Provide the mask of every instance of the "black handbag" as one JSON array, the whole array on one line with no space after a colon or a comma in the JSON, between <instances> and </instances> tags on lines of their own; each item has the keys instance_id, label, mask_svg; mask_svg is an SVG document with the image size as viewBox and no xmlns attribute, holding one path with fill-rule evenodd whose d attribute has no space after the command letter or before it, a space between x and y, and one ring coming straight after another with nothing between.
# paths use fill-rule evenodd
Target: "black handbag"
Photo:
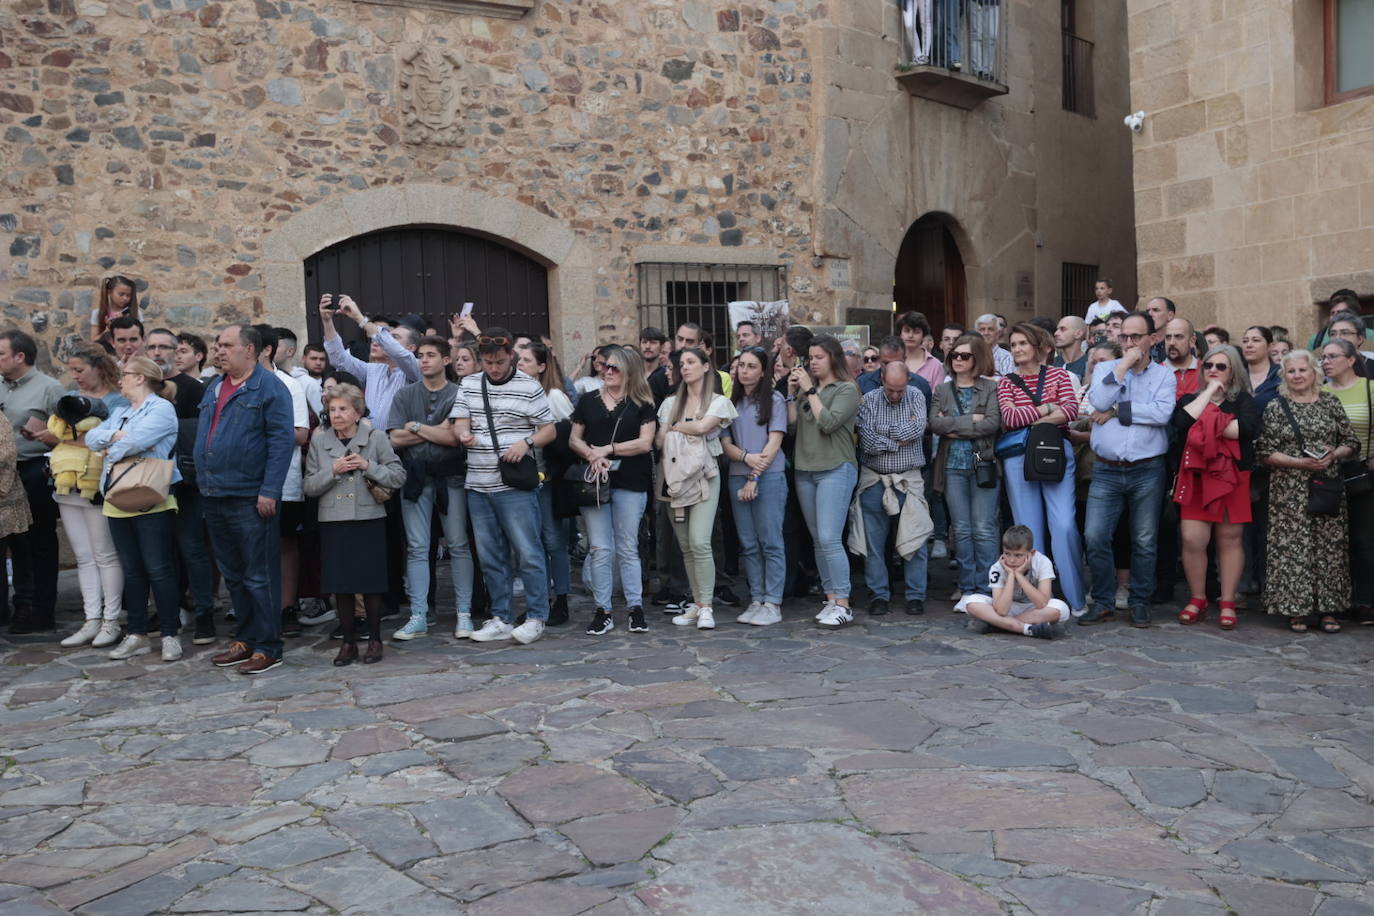
<instances>
[{"instance_id":1,"label":"black handbag","mask_svg":"<svg viewBox=\"0 0 1374 916\"><path fill-rule=\"evenodd\" d=\"M516 463L507 462L501 459L501 451L497 429L488 396L486 374L482 373L481 386L485 412L502 483L509 488L525 491L536 490L540 484L540 476L536 459L532 453L528 453Z\"/></svg>"},{"instance_id":2,"label":"black handbag","mask_svg":"<svg viewBox=\"0 0 1374 916\"><path fill-rule=\"evenodd\" d=\"M1368 379L1360 379L1365 382L1367 406L1367 415L1370 419L1366 437L1365 447L1360 456L1340 462L1339 468L1346 494L1352 496L1365 494L1374 490L1374 483L1371 479L1366 461L1370 455L1371 434L1374 430L1374 406L1371 402L1370 383Z\"/></svg>"},{"instance_id":3,"label":"black handbag","mask_svg":"<svg viewBox=\"0 0 1374 916\"><path fill-rule=\"evenodd\" d=\"M572 490L572 499L579 508L584 507L595 508L610 500L609 474L591 474L589 462L579 462L568 467L561 480ZM613 426L610 443L616 443L615 437L625 412L623 403Z\"/></svg>"},{"instance_id":4,"label":"black handbag","mask_svg":"<svg viewBox=\"0 0 1374 916\"><path fill-rule=\"evenodd\" d=\"M988 489L997 487L999 478L998 470L996 461L983 460L975 444L973 449L974 467L974 478L977 487ZM957 388L952 380L949 384L951 392L953 406L956 413L963 416L964 412L960 406Z\"/></svg>"},{"instance_id":5,"label":"black handbag","mask_svg":"<svg viewBox=\"0 0 1374 916\"><path fill-rule=\"evenodd\" d=\"M1306 511L1309 515L1332 516L1339 514L1344 490L1343 481L1339 478L1317 473L1309 476ZM1280 396L1278 400L1296 436L1299 451L1306 451L1304 437L1286 398Z\"/></svg>"}]
</instances>

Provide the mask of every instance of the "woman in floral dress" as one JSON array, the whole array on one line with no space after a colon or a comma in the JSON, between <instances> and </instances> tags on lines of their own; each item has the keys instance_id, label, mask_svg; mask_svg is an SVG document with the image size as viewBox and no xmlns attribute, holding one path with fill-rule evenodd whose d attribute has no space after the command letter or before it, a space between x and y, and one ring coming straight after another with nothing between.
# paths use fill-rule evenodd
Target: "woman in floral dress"
<instances>
[{"instance_id":1,"label":"woman in floral dress","mask_svg":"<svg viewBox=\"0 0 1374 916\"><path fill-rule=\"evenodd\" d=\"M1256 447L1257 457L1273 469L1270 486L1270 520L1266 556L1265 606L1268 613L1285 615L1293 632L1305 632L1312 617L1318 617L1322 631L1334 634L1341 628L1335 617L1348 607L1352 587L1347 563L1330 561L1331 557L1347 556L1347 506L1343 492L1337 515L1311 515L1306 511L1309 478L1319 475L1339 481L1339 462L1358 453L1358 442L1340 401L1333 394L1319 390L1320 375L1311 352L1299 349L1283 356L1281 392L1264 410L1262 431ZM1294 421L1301 432L1301 441L1293 426Z\"/></svg>"}]
</instances>

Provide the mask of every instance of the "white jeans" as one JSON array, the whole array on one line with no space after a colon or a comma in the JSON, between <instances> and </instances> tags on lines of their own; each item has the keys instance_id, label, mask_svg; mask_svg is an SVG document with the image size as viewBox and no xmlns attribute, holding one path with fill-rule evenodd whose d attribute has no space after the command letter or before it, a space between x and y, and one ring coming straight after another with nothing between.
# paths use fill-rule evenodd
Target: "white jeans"
<instances>
[{"instance_id":1,"label":"white jeans","mask_svg":"<svg viewBox=\"0 0 1374 916\"><path fill-rule=\"evenodd\" d=\"M122 606L123 572L111 535L107 519L103 516L101 507L88 504L78 506L67 502L59 502L60 517L77 561L78 578L82 594L85 619L117 620Z\"/></svg>"}]
</instances>

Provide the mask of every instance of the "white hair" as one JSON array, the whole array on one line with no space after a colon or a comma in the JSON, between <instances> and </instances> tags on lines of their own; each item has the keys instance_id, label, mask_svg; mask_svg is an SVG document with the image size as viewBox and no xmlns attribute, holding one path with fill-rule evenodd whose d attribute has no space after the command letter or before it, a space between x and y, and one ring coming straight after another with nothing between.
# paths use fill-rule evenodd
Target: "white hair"
<instances>
[{"instance_id":1,"label":"white hair","mask_svg":"<svg viewBox=\"0 0 1374 916\"><path fill-rule=\"evenodd\" d=\"M999 325L999 320L997 315L990 313L979 316L974 322L975 326L986 323L989 323L995 325Z\"/></svg>"}]
</instances>

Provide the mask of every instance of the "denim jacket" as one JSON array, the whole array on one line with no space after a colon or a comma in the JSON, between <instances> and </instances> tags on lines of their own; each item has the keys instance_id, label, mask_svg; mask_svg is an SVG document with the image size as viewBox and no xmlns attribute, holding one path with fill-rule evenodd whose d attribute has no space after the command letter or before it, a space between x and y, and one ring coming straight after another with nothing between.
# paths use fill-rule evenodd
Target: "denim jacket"
<instances>
[{"instance_id":1,"label":"denim jacket","mask_svg":"<svg viewBox=\"0 0 1374 916\"><path fill-rule=\"evenodd\" d=\"M194 454L198 485L202 494L211 497L264 497L280 501L292 453L296 448L291 394L276 376L258 365L226 402L212 438L209 434L223 377L208 384L201 402Z\"/></svg>"},{"instance_id":2,"label":"denim jacket","mask_svg":"<svg viewBox=\"0 0 1374 916\"><path fill-rule=\"evenodd\" d=\"M86 447L93 451L105 451L102 473L102 491L108 480L110 468L125 457L144 456L162 459L169 459L175 447L178 427L175 408L171 402L157 395L149 395L137 409L128 403L114 411L106 420L86 434ZM172 482L176 483L182 478L174 464ZM112 441L115 434L123 430L124 436L117 441Z\"/></svg>"}]
</instances>

